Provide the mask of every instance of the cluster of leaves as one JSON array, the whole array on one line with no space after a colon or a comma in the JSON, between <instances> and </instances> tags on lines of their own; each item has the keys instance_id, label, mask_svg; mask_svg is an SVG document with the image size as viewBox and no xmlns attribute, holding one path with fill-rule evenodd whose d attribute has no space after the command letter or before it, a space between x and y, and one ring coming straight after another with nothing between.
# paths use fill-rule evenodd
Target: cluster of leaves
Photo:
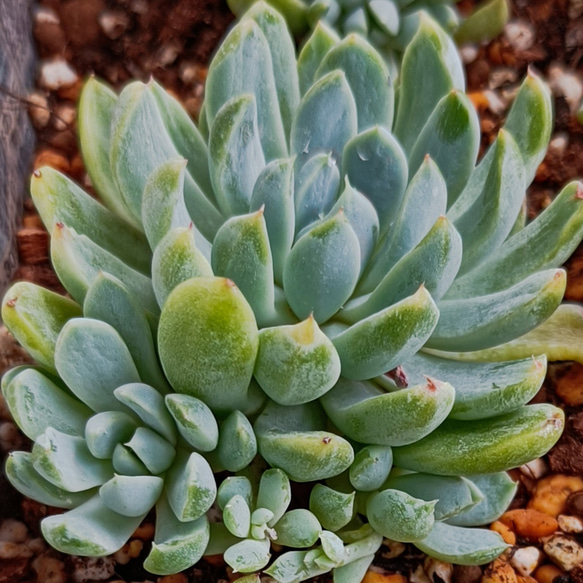
<instances>
[{"instance_id":1,"label":"cluster of leaves","mask_svg":"<svg viewBox=\"0 0 583 583\"><path fill-rule=\"evenodd\" d=\"M285 18L292 32L298 36L303 36L309 28L315 28L319 22L324 22L333 28L341 36L356 33L367 39L383 57L393 73L398 70L401 56L418 29L422 14L427 13L460 43L493 38L501 32L509 16L507 0L484 0L467 19L462 19L454 6L455 0L269 0L269 4L278 10ZM229 8L240 18L256 0L228 0Z\"/></svg>"},{"instance_id":2,"label":"cluster of leaves","mask_svg":"<svg viewBox=\"0 0 583 583\"><path fill-rule=\"evenodd\" d=\"M30 453L14 452L8 460L6 474L16 488L38 501L69 510L42 521L43 534L54 547L71 554L104 555L119 549L150 510L156 508L156 538L144 566L153 573L166 574L185 569L207 554L221 553L234 570L250 574L268 567L273 541L286 549L265 571L280 583L293 583L333 570L336 583L359 582L384 538L413 543L431 556L463 564L487 563L507 547L496 532L467 528L487 524L504 511L516 488L504 471L544 454L561 435L563 412L549 404L525 405L541 387L547 360L565 347L553 327L576 314L559 308L566 276L559 267L583 237L583 188L570 183L535 221L525 226L524 195L548 142L552 125L549 91L533 73L524 81L503 129L477 166L480 123L464 91L463 69L451 39L425 14L404 55L397 98L383 57L358 35L341 40L329 28L318 24L297 59L283 16L262 2L254 5L226 37L210 67L199 127L157 83L128 85L118 96L93 78L84 88L79 111L80 140L87 171L105 207L60 173L45 167L32 176L32 196L51 238L51 261L71 300L25 282L11 287L3 302L2 319L40 366L15 368L3 377L2 389L15 420L35 443ZM309 508L291 509L291 482L310 482Z\"/></svg>"}]
</instances>

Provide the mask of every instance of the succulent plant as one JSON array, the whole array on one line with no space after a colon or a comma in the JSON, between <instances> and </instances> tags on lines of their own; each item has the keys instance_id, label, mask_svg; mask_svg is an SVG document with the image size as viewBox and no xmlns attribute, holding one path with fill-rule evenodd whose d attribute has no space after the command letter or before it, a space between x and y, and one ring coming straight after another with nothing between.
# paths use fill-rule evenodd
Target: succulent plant
<instances>
[{"instance_id":1,"label":"succulent plant","mask_svg":"<svg viewBox=\"0 0 583 583\"><path fill-rule=\"evenodd\" d=\"M156 507L156 535L146 568L159 575L187 568L205 554L223 553L228 564L251 578L271 561L272 540L287 548L264 570L280 583L293 583L333 569L336 583L360 581L384 537L413 544L434 557L462 564L487 563L507 547L493 531L467 528L487 524L505 510L516 488L504 471L544 454L557 441L563 426L562 411L548 404L526 405L544 381L547 348L554 359L569 351L555 324L572 321L570 309L559 309L566 281L561 265L583 237L583 186L570 183L538 218L525 226L524 197L549 140L552 122L550 96L544 84L531 72L519 91L503 129L477 165L479 119L464 92L462 68L452 40L426 15L405 52L400 76L398 106L383 58L362 38L353 34L340 41L318 25L297 59L283 16L262 2L254 5L224 40L209 69L204 105L198 127L158 84L130 83L118 96L93 78L84 87L79 113L80 142L89 176L105 207L63 175L47 167L32 177L32 198L50 231L53 266L71 299L23 282L8 290L2 309L3 321L39 364L8 371L1 387L15 419L34 443L31 453L13 452L7 464L8 479L26 495L69 511L43 520L42 529L50 544L70 554L101 555L120 547L152 506ZM291 481L310 485L309 502L298 499L290 511Z\"/></svg>"},{"instance_id":2,"label":"succulent plant","mask_svg":"<svg viewBox=\"0 0 583 583\"><path fill-rule=\"evenodd\" d=\"M284 15L289 27L295 35L303 36L309 28L314 28L320 21L331 27L341 36L357 33L363 36L377 49L394 71L397 70L400 57L418 29L422 13L427 13L460 43L490 39L501 33L509 17L509 10L506 0L484 0L466 19L462 19L454 6L460 0L269 0L269 3ZM229 7L236 16L241 17L256 0L228 0Z\"/></svg>"}]
</instances>

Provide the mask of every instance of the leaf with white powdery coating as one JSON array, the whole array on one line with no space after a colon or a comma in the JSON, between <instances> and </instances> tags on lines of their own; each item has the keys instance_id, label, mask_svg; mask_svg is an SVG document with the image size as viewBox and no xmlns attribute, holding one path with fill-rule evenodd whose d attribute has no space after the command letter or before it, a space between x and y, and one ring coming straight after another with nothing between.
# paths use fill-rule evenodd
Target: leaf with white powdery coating
<instances>
[{"instance_id":1,"label":"leaf with white powdery coating","mask_svg":"<svg viewBox=\"0 0 583 583\"><path fill-rule=\"evenodd\" d=\"M77 318L67 323L58 338L55 353L56 368L67 385L77 397L95 411L127 410L114 396L114 390L123 384L141 381L128 349L115 329L104 322L87 318Z\"/></svg>"},{"instance_id":2,"label":"leaf with white powdery coating","mask_svg":"<svg viewBox=\"0 0 583 583\"><path fill-rule=\"evenodd\" d=\"M8 329L36 361L48 368L50 372L55 372L54 352L58 335L68 320L82 316L82 309L77 303L70 299L28 282L19 282L10 287L3 300L2 305L1 317L3 322Z\"/></svg>"},{"instance_id":3,"label":"leaf with white powdery coating","mask_svg":"<svg viewBox=\"0 0 583 583\"><path fill-rule=\"evenodd\" d=\"M404 469L442 475L463 475L499 472L514 468L543 455L552 447L561 435L564 425L564 413L558 408L548 404L538 404L523 407L505 415L487 419L467 421L448 420L426 437L409 445L394 448L393 452L395 465Z\"/></svg>"},{"instance_id":4,"label":"leaf with white powdery coating","mask_svg":"<svg viewBox=\"0 0 583 583\"><path fill-rule=\"evenodd\" d=\"M150 251L143 233L107 209L63 174L49 167L44 167L35 171L31 179L31 193L35 206L49 233L57 223L63 223L80 234L86 235L98 245L115 255L131 267L147 275L150 270Z\"/></svg>"},{"instance_id":5,"label":"leaf with white powdery coating","mask_svg":"<svg viewBox=\"0 0 583 583\"><path fill-rule=\"evenodd\" d=\"M177 519L164 494L156 504L156 528L151 550L144 562L144 568L150 572L159 575L172 575L190 567L200 560L208 544L210 532L208 519L205 515L194 521L182 522Z\"/></svg>"},{"instance_id":6,"label":"leaf with white powdery coating","mask_svg":"<svg viewBox=\"0 0 583 583\"><path fill-rule=\"evenodd\" d=\"M210 66L205 86L205 106L206 118L212 134L218 111L231 99L244 95L252 96L257 105L257 124L261 142L261 146L267 162L277 158L286 157L288 153L284 127L281 117L270 46L260 26L253 19L245 19L237 24L231 31L220 46ZM211 161L213 156L211 146Z\"/></svg>"},{"instance_id":7,"label":"leaf with white powdery coating","mask_svg":"<svg viewBox=\"0 0 583 583\"><path fill-rule=\"evenodd\" d=\"M358 239L345 214L340 210L336 215L317 224L299 239L289 254L284 268L284 288L289 305L298 318L305 319L312 313L317 322L323 323L336 313L353 292L360 272L360 253Z\"/></svg>"},{"instance_id":8,"label":"leaf with white powdery coating","mask_svg":"<svg viewBox=\"0 0 583 583\"><path fill-rule=\"evenodd\" d=\"M41 529L44 537L53 547L62 552L75 555L99 557L114 553L122 547L142 521L145 515L131 518L119 514L111 510L104 504L98 494L85 503L66 513L47 517L41 523Z\"/></svg>"},{"instance_id":9,"label":"leaf with white powdery coating","mask_svg":"<svg viewBox=\"0 0 583 583\"><path fill-rule=\"evenodd\" d=\"M242 214L248 212L255 182L266 163L260 140L257 103L256 98L251 94L244 94L232 98L218 111L210 134L209 145L211 157L210 166L211 178L219 206L226 216Z\"/></svg>"},{"instance_id":10,"label":"leaf with white powdery coating","mask_svg":"<svg viewBox=\"0 0 583 583\"><path fill-rule=\"evenodd\" d=\"M331 338L340 358L342 365L341 375L347 378L359 380L369 379L384 373L398 365L402 361L419 350L425 343L433 331L438 321L439 312L429 293L422 286L415 294L360 321Z\"/></svg>"},{"instance_id":11,"label":"leaf with white powdery coating","mask_svg":"<svg viewBox=\"0 0 583 583\"><path fill-rule=\"evenodd\" d=\"M322 333L312 316L297 325L261 329L259 333L259 347L254 374L257 381L270 398L282 405L297 405L317 399L335 384L340 374L340 359L331 341Z\"/></svg>"},{"instance_id":12,"label":"leaf with white powdery coating","mask_svg":"<svg viewBox=\"0 0 583 583\"><path fill-rule=\"evenodd\" d=\"M200 277L188 280L176 287L166 301L161 315L158 333L158 343L161 361L167 377L176 392L188 394L201 399L212 409L227 411L245 407L248 399L249 387L258 347L257 327L253 312L240 291L232 281L222 278L206 278Z\"/></svg>"},{"instance_id":13,"label":"leaf with white powdery coating","mask_svg":"<svg viewBox=\"0 0 583 583\"><path fill-rule=\"evenodd\" d=\"M387 393L374 383L363 381L352 381L341 377L335 388L321 398L321 402L329 418L344 434L361 443L396 446L415 442L429 434L445 420L453 405L455 393L451 385L435 380L427 379L425 384L420 385L392 393Z\"/></svg>"}]
</instances>

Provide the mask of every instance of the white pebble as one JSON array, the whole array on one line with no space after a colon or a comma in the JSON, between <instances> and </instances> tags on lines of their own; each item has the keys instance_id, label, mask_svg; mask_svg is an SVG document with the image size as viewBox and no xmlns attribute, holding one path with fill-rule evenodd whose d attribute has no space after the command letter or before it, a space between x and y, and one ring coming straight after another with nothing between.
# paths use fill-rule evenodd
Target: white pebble
<instances>
[{"instance_id":1,"label":"white pebble","mask_svg":"<svg viewBox=\"0 0 583 583\"><path fill-rule=\"evenodd\" d=\"M519 468L521 473L534 479L539 479L545 475L548 471L547 465L542 458L538 458L524 465Z\"/></svg>"},{"instance_id":2,"label":"white pebble","mask_svg":"<svg viewBox=\"0 0 583 583\"><path fill-rule=\"evenodd\" d=\"M579 564L583 562L583 548L573 539L568 536L560 534L556 534L548 538L544 544L544 550L551 559L554 562L565 571L569 571Z\"/></svg>"},{"instance_id":3,"label":"white pebble","mask_svg":"<svg viewBox=\"0 0 583 583\"><path fill-rule=\"evenodd\" d=\"M52 91L73 85L79 78L77 74L63 58L56 58L41 65L39 84L41 86Z\"/></svg>"},{"instance_id":4,"label":"white pebble","mask_svg":"<svg viewBox=\"0 0 583 583\"><path fill-rule=\"evenodd\" d=\"M464 64L469 64L475 61L479 54L479 48L474 44L466 44L461 47L459 51L461 57Z\"/></svg>"},{"instance_id":5,"label":"white pebble","mask_svg":"<svg viewBox=\"0 0 583 583\"><path fill-rule=\"evenodd\" d=\"M562 65L555 63L550 66L548 70L548 80L551 90L555 96L560 96L564 97L572 113L576 112L580 104L583 97L583 83L575 72L567 69Z\"/></svg>"},{"instance_id":6,"label":"white pebble","mask_svg":"<svg viewBox=\"0 0 583 583\"><path fill-rule=\"evenodd\" d=\"M98 17L98 21L102 29L106 36L113 40L119 38L126 30L129 24L129 18L125 13L117 11L103 11Z\"/></svg>"},{"instance_id":7,"label":"white pebble","mask_svg":"<svg viewBox=\"0 0 583 583\"><path fill-rule=\"evenodd\" d=\"M0 525L0 541L7 542L20 543L26 541L28 534L27 526L23 522L9 518L3 521Z\"/></svg>"},{"instance_id":8,"label":"white pebble","mask_svg":"<svg viewBox=\"0 0 583 583\"><path fill-rule=\"evenodd\" d=\"M38 24L54 24L59 25L60 21L58 16L55 11L47 7L39 6L34 8L34 21Z\"/></svg>"},{"instance_id":9,"label":"white pebble","mask_svg":"<svg viewBox=\"0 0 583 583\"><path fill-rule=\"evenodd\" d=\"M534 27L528 22L521 20L512 20L505 25L504 33L511 46L516 50L523 51L532 47L536 38Z\"/></svg>"},{"instance_id":10,"label":"white pebble","mask_svg":"<svg viewBox=\"0 0 583 583\"><path fill-rule=\"evenodd\" d=\"M583 532L583 520L576 516L563 515L559 515L557 518L560 530L566 533L579 533Z\"/></svg>"},{"instance_id":11,"label":"white pebble","mask_svg":"<svg viewBox=\"0 0 583 583\"><path fill-rule=\"evenodd\" d=\"M428 557L424 562L424 569L426 573L431 581L437 581L441 580L445 583L451 583L453 575L453 564L443 562L432 558Z\"/></svg>"},{"instance_id":12,"label":"white pebble","mask_svg":"<svg viewBox=\"0 0 583 583\"><path fill-rule=\"evenodd\" d=\"M409 579L409 583L431 583L431 582L421 565L419 565L415 571L410 574Z\"/></svg>"},{"instance_id":13,"label":"white pebble","mask_svg":"<svg viewBox=\"0 0 583 583\"><path fill-rule=\"evenodd\" d=\"M541 553L538 548L531 546L517 549L512 557L511 562L512 566L517 570L519 574L526 577L532 574L537 567L541 557Z\"/></svg>"}]
</instances>

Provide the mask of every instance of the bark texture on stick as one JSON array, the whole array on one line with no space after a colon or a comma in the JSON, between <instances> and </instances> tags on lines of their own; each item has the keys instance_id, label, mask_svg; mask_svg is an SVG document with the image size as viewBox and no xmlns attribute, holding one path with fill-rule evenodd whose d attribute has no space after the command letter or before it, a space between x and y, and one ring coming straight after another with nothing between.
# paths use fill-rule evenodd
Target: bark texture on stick
<instances>
[{"instance_id":1,"label":"bark texture on stick","mask_svg":"<svg viewBox=\"0 0 583 583\"><path fill-rule=\"evenodd\" d=\"M0 297L2 296L15 270L18 258L16 243L16 234L19 227L26 184L30 168L34 136L28 117L25 105L18 97L26 97L32 84L34 69L34 54L31 33L31 12L30 0L0 0L1 7L0 12Z\"/></svg>"}]
</instances>

